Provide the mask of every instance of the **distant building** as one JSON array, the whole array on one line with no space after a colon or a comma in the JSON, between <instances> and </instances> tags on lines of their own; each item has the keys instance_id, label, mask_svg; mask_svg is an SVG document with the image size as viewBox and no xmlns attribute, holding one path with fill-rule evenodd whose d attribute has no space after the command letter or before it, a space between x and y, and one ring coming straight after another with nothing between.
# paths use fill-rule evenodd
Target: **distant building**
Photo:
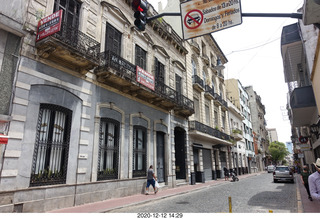
<instances>
[{"instance_id":1,"label":"distant building","mask_svg":"<svg viewBox=\"0 0 320 219\"><path fill-rule=\"evenodd\" d=\"M286 142L285 144L287 149L291 155L293 152L293 143L291 142Z\"/></svg>"},{"instance_id":2,"label":"distant building","mask_svg":"<svg viewBox=\"0 0 320 219\"><path fill-rule=\"evenodd\" d=\"M278 141L278 137L277 132L275 128L269 128L271 129L267 129L268 133L269 140L270 144L272 142Z\"/></svg>"},{"instance_id":3,"label":"distant building","mask_svg":"<svg viewBox=\"0 0 320 219\"><path fill-rule=\"evenodd\" d=\"M252 127L254 139L254 142L256 158L257 167L259 171L262 171L266 165L266 152L268 149L269 144L268 137L268 133L266 129L266 125L265 114L266 114L265 107L262 103L261 97L254 90L252 86L248 86L244 88L248 94L249 98L249 103L251 114Z\"/></svg>"}]
</instances>

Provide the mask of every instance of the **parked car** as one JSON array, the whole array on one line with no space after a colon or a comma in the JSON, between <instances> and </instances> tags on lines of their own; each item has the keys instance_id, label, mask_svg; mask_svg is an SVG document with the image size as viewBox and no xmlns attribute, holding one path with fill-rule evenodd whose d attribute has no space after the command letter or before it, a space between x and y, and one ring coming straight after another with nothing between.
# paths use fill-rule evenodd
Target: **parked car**
<instances>
[{"instance_id":1,"label":"parked car","mask_svg":"<svg viewBox=\"0 0 320 219\"><path fill-rule=\"evenodd\" d=\"M268 173L273 172L275 170L275 166L273 165L269 165L267 168Z\"/></svg>"},{"instance_id":2,"label":"parked car","mask_svg":"<svg viewBox=\"0 0 320 219\"><path fill-rule=\"evenodd\" d=\"M293 173L289 168L288 166L277 166L274 171L273 174L273 179L275 183L279 181L280 180L289 181L293 183L294 183L294 178Z\"/></svg>"}]
</instances>

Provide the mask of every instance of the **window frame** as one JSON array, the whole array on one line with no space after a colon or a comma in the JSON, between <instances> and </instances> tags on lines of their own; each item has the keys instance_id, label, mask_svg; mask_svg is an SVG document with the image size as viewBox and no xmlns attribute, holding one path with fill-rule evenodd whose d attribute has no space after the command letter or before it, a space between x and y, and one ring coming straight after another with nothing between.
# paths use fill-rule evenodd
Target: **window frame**
<instances>
[{"instance_id":1,"label":"window frame","mask_svg":"<svg viewBox=\"0 0 320 219\"><path fill-rule=\"evenodd\" d=\"M52 104L40 104L40 109L39 111L35 145L34 149L33 160L30 179L30 186L39 186L61 184L65 184L66 182L68 162L69 151L71 130L72 114L71 110L61 106ZM65 115L64 124L62 115ZM61 138L62 134L64 138Z\"/></svg>"},{"instance_id":2,"label":"window frame","mask_svg":"<svg viewBox=\"0 0 320 219\"><path fill-rule=\"evenodd\" d=\"M132 167L133 177L145 177L147 172L147 129L142 126L137 125L133 126L133 140L132 138L133 144L133 154ZM139 134L139 131L141 131L142 136L141 136L143 141L142 142L142 148L139 148L139 140L141 140L141 139L138 138ZM141 160L139 160L139 155L141 155ZM142 165L142 168L139 168L139 165Z\"/></svg>"}]
</instances>

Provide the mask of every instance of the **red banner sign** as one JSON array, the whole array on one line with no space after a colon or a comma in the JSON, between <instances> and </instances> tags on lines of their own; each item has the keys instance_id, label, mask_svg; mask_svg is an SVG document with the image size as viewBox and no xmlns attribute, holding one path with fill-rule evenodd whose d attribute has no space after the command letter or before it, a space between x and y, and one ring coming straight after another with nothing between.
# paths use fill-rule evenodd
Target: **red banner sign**
<instances>
[{"instance_id":1,"label":"red banner sign","mask_svg":"<svg viewBox=\"0 0 320 219\"><path fill-rule=\"evenodd\" d=\"M61 27L62 17L62 10L60 10L40 20L38 24L37 34L36 37L36 41L38 41L55 33L60 31Z\"/></svg>"},{"instance_id":2,"label":"red banner sign","mask_svg":"<svg viewBox=\"0 0 320 219\"><path fill-rule=\"evenodd\" d=\"M137 65L136 72L136 80L141 84L142 84L147 87L151 89L151 90L155 90L155 86L154 77L153 75L147 72L143 69L138 66Z\"/></svg>"},{"instance_id":3,"label":"red banner sign","mask_svg":"<svg viewBox=\"0 0 320 219\"><path fill-rule=\"evenodd\" d=\"M8 139L9 137L5 135L0 134L0 144L7 144L8 143Z\"/></svg>"}]
</instances>

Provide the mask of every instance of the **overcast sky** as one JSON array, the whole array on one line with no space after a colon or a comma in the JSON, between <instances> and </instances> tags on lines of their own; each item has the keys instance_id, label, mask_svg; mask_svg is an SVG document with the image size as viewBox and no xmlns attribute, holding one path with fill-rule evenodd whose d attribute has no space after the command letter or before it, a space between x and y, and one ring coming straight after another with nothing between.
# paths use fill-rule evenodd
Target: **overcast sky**
<instances>
[{"instance_id":1,"label":"overcast sky","mask_svg":"<svg viewBox=\"0 0 320 219\"><path fill-rule=\"evenodd\" d=\"M241 25L229 28L212 34L228 60L225 70L225 79L236 78L240 80L243 86L247 86L252 85L257 94L261 96L262 102L266 108L267 128L276 128L278 133L279 141L284 142L291 141L291 129L286 110L288 88L284 80L283 67L281 53L280 42L282 27L297 22L297 19L289 18L276 18L244 17ZM241 0L242 13L297 13L297 10L303 6L303 0ZM159 0L148 0L157 10ZM164 8L168 0L161 0ZM180 12L179 7L176 12Z\"/></svg>"}]
</instances>

